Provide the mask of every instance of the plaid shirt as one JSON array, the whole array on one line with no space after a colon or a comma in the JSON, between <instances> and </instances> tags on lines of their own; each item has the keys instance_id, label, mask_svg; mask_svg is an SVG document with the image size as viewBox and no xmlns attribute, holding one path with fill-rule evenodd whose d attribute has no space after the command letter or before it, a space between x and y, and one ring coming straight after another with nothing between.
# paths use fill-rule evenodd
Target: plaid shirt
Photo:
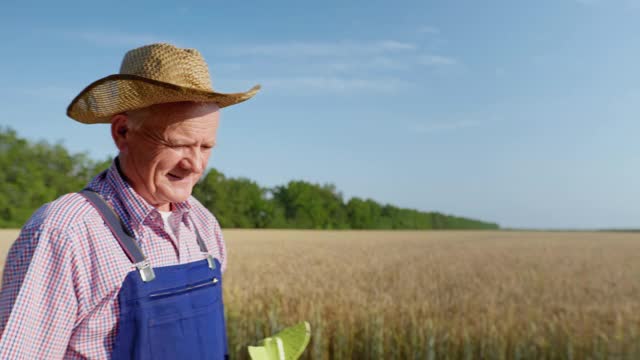
<instances>
[{"instance_id":1,"label":"plaid shirt","mask_svg":"<svg viewBox=\"0 0 640 360\"><path fill-rule=\"evenodd\" d=\"M0 296L0 359L109 359L115 338L119 314L117 297L125 276L135 269L97 211L79 194L73 192L45 205L32 215L8 253ZM110 168L93 179L88 186L102 195L118 214L135 236L153 268L203 260L193 229L197 228L211 254L221 262L223 272L226 267L226 252L219 224L213 215L193 197L182 203L174 203L172 214L169 220L176 230L176 238L166 232L163 219L157 210L140 197L122 177L115 160Z\"/></svg>"}]
</instances>

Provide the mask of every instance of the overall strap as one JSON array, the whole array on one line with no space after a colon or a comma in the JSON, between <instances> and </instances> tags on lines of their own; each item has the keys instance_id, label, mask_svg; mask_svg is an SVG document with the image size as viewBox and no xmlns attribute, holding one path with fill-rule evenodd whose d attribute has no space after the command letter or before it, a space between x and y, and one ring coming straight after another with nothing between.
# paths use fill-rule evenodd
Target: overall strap
<instances>
[{"instance_id":1,"label":"overall strap","mask_svg":"<svg viewBox=\"0 0 640 360\"><path fill-rule=\"evenodd\" d=\"M141 277L144 282L149 282L155 278L155 274L149 262L138 245L134 236L127 230L119 216L115 212L103 198L96 192L90 189L84 189L79 193L86 198L94 207L102 217L105 222L115 237L121 247L131 262L137 267Z\"/></svg>"},{"instance_id":2,"label":"overall strap","mask_svg":"<svg viewBox=\"0 0 640 360\"><path fill-rule=\"evenodd\" d=\"M207 248L198 231L196 227L194 226L195 233L200 250L205 257L208 263L209 268L213 269L217 268L216 267L213 256L209 253Z\"/></svg>"}]
</instances>

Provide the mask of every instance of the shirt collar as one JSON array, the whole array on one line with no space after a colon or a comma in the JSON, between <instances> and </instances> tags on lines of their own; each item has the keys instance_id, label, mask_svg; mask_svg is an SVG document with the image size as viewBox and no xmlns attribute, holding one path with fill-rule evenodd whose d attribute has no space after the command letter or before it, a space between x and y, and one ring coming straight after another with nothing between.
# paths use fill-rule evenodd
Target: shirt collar
<instances>
[{"instance_id":1,"label":"shirt collar","mask_svg":"<svg viewBox=\"0 0 640 360\"><path fill-rule=\"evenodd\" d=\"M150 215L153 217L160 216L156 209L151 205L134 190L129 183L120 166L118 157L116 157L107 171L106 178L115 195L115 199L111 200L121 203L116 207L121 209L121 211L117 211L122 219L129 224L132 230L136 231ZM191 205L188 200L182 202L172 203L172 211L177 211L182 214L183 220L191 209Z\"/></svg>"}]
</instances>

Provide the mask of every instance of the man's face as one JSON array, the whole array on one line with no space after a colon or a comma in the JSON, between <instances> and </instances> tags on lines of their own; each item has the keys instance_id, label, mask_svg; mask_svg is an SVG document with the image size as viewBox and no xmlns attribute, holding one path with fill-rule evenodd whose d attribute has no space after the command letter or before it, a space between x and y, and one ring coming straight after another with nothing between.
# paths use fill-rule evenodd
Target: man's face
<instances>
[{"instance_id":1,"label":"man's face","mask_svg":"<svg viewBox=\"0 0 640 360\"><path fill-rule=\"evenodd\" d=\"M163 211L170 211L170 203L186 201L191 194L193 188L205 170L211 151L215 144L219 118L218 107L214 104L173 103L154 106L150 109L134 112L129 115L127 121L134 117L146 117L140 128L128 128L119 147L121 167L135 191L152 205Z\"/></svg>"}]
</instances>

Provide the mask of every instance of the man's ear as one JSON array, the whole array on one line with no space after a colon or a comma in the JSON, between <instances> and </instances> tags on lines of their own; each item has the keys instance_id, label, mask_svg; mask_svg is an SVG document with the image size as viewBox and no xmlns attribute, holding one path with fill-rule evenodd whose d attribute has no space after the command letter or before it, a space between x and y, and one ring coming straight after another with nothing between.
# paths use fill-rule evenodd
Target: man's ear
<instances>
[{"instance_id":1,"label":"man's ear","mask_svg":"<svg viewBox=\"0 0 640 360\"><path fill-rule=\"evenodd\" d=\"M122 152L127 149L128 139L128 117L125 112L120 114L114 115L111 119L111 134L115 144L119 151Z\"/></svg>"}]
</instances>

